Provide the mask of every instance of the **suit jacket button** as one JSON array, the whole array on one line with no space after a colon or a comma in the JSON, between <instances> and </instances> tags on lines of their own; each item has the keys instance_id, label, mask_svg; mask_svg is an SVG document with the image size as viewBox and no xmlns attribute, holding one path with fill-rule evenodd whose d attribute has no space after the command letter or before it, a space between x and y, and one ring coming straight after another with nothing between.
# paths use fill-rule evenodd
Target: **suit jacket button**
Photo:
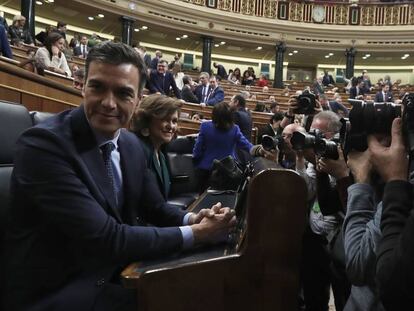
<instances>
[{"instance_id":1,"label":"suit jacket button","mask_svg":"<svg viewBox=\"0 0 414 311\"><path fill-rule=\"evenodd\" d=\"M100 278L97 282L96 280L96 286L103 286L105 284L105 280L103 277L101 280Z\"/></svg>"}]
</instances>

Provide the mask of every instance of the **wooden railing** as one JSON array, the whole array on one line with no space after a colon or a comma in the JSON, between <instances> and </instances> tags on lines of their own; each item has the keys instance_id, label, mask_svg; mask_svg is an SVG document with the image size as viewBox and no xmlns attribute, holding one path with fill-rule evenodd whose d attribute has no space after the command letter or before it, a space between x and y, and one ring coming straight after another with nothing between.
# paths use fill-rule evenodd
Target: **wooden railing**
<instances>
[{"instance_id":1,"label":"wooden railing","mask_svg":"<svg viewBox=\"0 0 414 311\"><path fill-rule=\"evenodd\" d=\"M265 0L181 0L181 1L229 12L261 17L298 22L346 25L380 26L395 25L414 25L414 5L412 1L396 2L366 1L317 1L311 2L299 1Z\"/></svg>"}]
</instances>

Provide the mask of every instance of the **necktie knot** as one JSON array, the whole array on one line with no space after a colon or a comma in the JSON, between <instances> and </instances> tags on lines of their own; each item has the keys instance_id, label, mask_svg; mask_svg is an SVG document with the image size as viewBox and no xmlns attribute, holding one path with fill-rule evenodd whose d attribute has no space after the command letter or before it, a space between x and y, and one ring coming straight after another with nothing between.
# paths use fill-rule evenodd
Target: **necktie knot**
<instances>
[{"instance_id":1,"label":"necktie knot","mask_svg":"<svg viewBox=\"0 0 414 311\"><path fill-rule=\"evenodd\" d=\"M111 154L114 149L115 151L115 146L112 142L108 142L101 146L100 147L100 148L102 152L103 157L106 162L107 159L111 159Z\"/></svg>"}]
</instances>

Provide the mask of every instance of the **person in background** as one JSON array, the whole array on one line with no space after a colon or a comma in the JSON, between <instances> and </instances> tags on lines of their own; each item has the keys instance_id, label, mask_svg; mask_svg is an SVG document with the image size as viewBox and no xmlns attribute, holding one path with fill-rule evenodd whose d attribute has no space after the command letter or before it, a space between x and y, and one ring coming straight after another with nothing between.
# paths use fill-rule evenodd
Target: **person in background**
<instances>
[{"instance_id":1,"label":"person in background","mask_svg":"<svg viewBox=\"0 0 414 311\"><path fill-rule=\"evenodd\" d=\"M13 21L11 26L10 26L8 30L12 45L19 45L20 42L30 45L34 45L34 43L33 39L28 31L24 29L25 23L26 23L26 19L23 15L17 15L13 17Z\"/></svg>"},{"instance_id":2,"label":"person in background","mask_svg":"<svg viewBox=\"0 0 414 311\"><path fill-rule=\"evenodd\" d=\"M217 73L216 76L219 80L226 79L227 79L228 76L226 70L223 65L216 62L214 62L213 65L213 67L217 69Z\"/></svg>"},{"instance_id":3,"label":"person in background","mask_svg":"<svg viewBox=\"0 0 414 311\"><path fill-rule=\"evenodd\" d=\"M55 72L61 74L71 77L71 71L68 66L66 58L63 52L64 48L65 40L58 32L52 32L47 38L45 46L38 49L35 55L35 59L38 66L44 69L50 70Z\"/></svg>"},{"instance_id":4,"label":"person in background","mask_svg":"<svg viewBox=\"0 0 414 311\"><path fill-rule=\"evenodd\" d=\"M46 39L51 32L54 31L54 27L50 25L47 25L44 30L40 32L35 36L35 40L40 44L38 45L44 46L45 44Z\"/></svg>"},{"instance_id":5,"label":"person in background","mask_svg":"<svg viewBox=\"0 0 414 311\"><path fill-rule=\"evenodd\" d=\"M259 128L258 139L258 144L261 144L263 135L268 135L274 137L274 136L282 134L283 128L280 127L280 124L284 117L283 113L277 112L272 115L270 119L268 124Z\"/></svg>"},{"instance_id":6,"label":"person in background","mask_svg":"<svg viewBox=\"0 0 414 311\"><path fill-rule=\"evenodd\" d=\"M155 56L151 61L150 67L152 70L156 70L157 68L158 62L161 60L162 56L162 52L158 50L155 52Z\"/></svg>"},{"instance_id":7,"label":"person in background","mask_svg":"<svg viewBox=\"0 0 414 311\"><path fill-rule=\"evenodd\" d=\"M180 100L175 99L162 95L153 94L148 96L143 99L133 119L132 125L133 131L144 143L143 145L148 167L152 172L156 178L160 192L161 192L167 201L169 193L171 183L165 155L162 151L162 147L170 142L176 135L178 124L179 111L182 104Z\"/></svg>"},{"instance_id":8,"label":"person in background","mask_svg":"<svg viewBox=\"0 0 414 311\"><path fill-rule=\"evenodd\" d=\"M55 31L58 32L66 41L67 24L67 23L60 21L58 21L57 24Z\"/></svg>"},{"instance_id":9,"label":"person in background","mask_svg":"<svg viewBox=\"0 0 414 311\"><path fill-rule=\"evenodd\" d=\"M229 74L228 79L231 83L236 84L236 85L241 84L241 72L239 68L235 68L233 72Z\"/></svg>"},{"instance_id":10,"label":"person in background","mask_svg":"<svg viewBox=\"0 0 414 311\"><path fill-rule=\"evenodd\" d=\"M269 82L266 75L264 74L260 74L259 78L256 84L257 86L262 87L268 86Z\"/></svg>"},{"instance_id":11,"label":"person in background","mask_svg":"<svg viewBox=\"0 0 414 311\"><path fill-rule=\"evenodd\" d=\"M7 21L4 17L4 12L1 12L0 10L0 23L4 28L6 30L6 34L8 31L9 25L8 27Z\"/></svg>"},{"instance_id":12,"label":"person in background","mask_svg":"<svg viewBox=\"0 0 414 311\"><path fill-rule=\"evenodd\" d=\"M179 53L175 54L174 59L168 66L169 71L170 70L173 70L175 66L179 67L179 71L181 71L182 64L180 60L181 56L181 54L177 54Z\"/></svg>"},{"instance_id":13,"label":"person in background","mask_svg":"<svg viewBox=\"0 0 414 311\"><path fill-rule=\"evenodd\" d=\"M183 87L184 83L183 82L184 73L181 71L181 67L182 67L180 63L175 63L175 64L172 69L172 73L176 84L179 90L181 91Z\"/></svg>"},{"instance_id":14,"label":"person in background","mask_svg":"<svg viewBox=\"0 0 414 311\"><path fill-rule=\"evenodd\" d=\"M2 24L0 24L0 51L1 55L8 58L13 59L13 55L9 44L6 32L6 30Z\"/></svg>"},{"instance_id":15,"label":"person in background","mask_svg":"<svg viewBox=\"0 0 414 311\"><path fill-rule=\"evenodd\" d=\"M192 78L189 76L185 75L182 80L183 82L183 87L181 93L182 98L185 102L194 103L199 103L199 102L198 98L194 95L193 90L194 92L194 87L192 82Z\"/></svg>"},{"instance_id":16,"label":"person in background","mask_svg":"<svg viewBox=\"0 0 414 311\"><path fill-rule=\"evenodd\" d=\"M324 74L322 80L322 85L326 87L331 86L332 86L336 83L335 82L333 78L332 75L330 75L328 70L324 70Z\"/></svg>"},{"instance_id":17,"label":"person in background","mask_svg":"<svg viewBox=\"0 0 414 311\"><path fill-rule=\"evenodd\" d=\"M193 153L193 157L196 168L196 174L199 185L199 192L202 193L208 186L208 181L213 163L214 158L220 160L230 155L234 158L236 158L236 149L242 149L249 153L253 146L245 137L241 132L238 126L234 124L231 108L227 103L222 102L214 106L212 114L212 121L201 122L200 131L194 146Z\"/></svg>"},{"instance_id":18,"label":"person in background","mask_svg":"<svg viewBox=\"0 0 414 311\"><path fill-rule=\"evenodd\" d=\"M245 70L243 74L242 80L241 84L244 85L249 86L254 84L254 79L249 70Z\"/></svg>"},{"instance_id":19,"label":"person in background","mask_svg":"<svg viewBox=\"0 0 414 311\"><path fill-rule=\"evenodd\" d=\"M231 100L229 104L232 112L234 123L239 126L240 130L247 140L251 141L252 123L252 118L250 112L246 108L246 100L240 95L234 95Z\"/></svg>"},{"instance_id":20,"label":"person in background","mask_svg":"<svg viewBox=\"0 0 414 311\"><path fill-rule=\"evenodd\" d=\"M82 90L84 85L85 71L83 68L76 69L78 70L73 71L73 86L75 89Z\"/></svg>"},{"instance_id":21,"label":"person in background","mask_svg":"<svg viewBox=\"0 0 414 311\"><path fill-rule=\"evenodd\" d=\"M224 94L224 90L220 87L218 82L215 76L211 76L209 80L209 88L207 96L204 101L204 102L199 103L203 106L204 105L213 106L223 101L225 96Z\"/></svg>"},{"instance_id":22,"label":"person in background","mask_svg":"<svg viewBox=\"0 0 414 311\"><path fill-rule=\"evenodd\" d=\"M169 96L171 92L171 87L174 92L175 96L181 100L181 93L176 84L172 73L167 70L168 64L166 60L160 60L157 64L157 70L151 70L148 86L151 94L157 93Z\"/></svg>"},{"instance_id":23,"label":"person in background","mask_svg":"<svg viewBox=\"0 0 414 311\"><path fill-rule=\"evenodd\" d=\"M147 52L145 47L143 46L138 45L136 48L140 53L140 54L142 57L147 68L148 69L150 69L151 63L151 57Z\"/></svg>"},{"instance_id":24,"label":"person in background","mask_svg":"<svg viewBox=\"0 0 414 311\"><path fill-rule=\"evenodd\" d=\"M377 93L374 100L375 102L380 103L387 102L385 103L392 102L393 102L393 95L391 91L390 90L390 85L386 83L382 85L382 87L381 91L377 92Z\"/></svg>"},{"instance_id":25,"label":"person in background","mask_svg":"<svg viewBox=\"0 0 414 311\"><path fill-rule=\"evenodd\" d=\"M86 59L87 55L89 51L88 44L88 39L86 35L82 35L80 40L80 44L77 46L73 48L74 57L75 56L77 56L81 58Z\"/></svg>"}]
</instances>

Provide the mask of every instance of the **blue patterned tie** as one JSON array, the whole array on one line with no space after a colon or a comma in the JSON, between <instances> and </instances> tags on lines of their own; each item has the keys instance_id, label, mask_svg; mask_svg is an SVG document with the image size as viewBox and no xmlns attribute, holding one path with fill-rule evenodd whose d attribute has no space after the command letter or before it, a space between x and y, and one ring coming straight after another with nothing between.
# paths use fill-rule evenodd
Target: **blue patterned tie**
<instances>
[{"instance_id":1,"label":"blue patterned tie","mask_svg":"<svg viewBox=\"0 0 414 311\"><path fill-rule=\"evenodd\" d=\"M111 156L112 151L115 150L115 146L112 142L108 142L100 147L102 152L104 162L107 174L111 184L113 190L116 203L118 206L118 195L120 188L119 184L118 184L114 174L115 169L112 163Z\"/></svg>"}]
</instances>

